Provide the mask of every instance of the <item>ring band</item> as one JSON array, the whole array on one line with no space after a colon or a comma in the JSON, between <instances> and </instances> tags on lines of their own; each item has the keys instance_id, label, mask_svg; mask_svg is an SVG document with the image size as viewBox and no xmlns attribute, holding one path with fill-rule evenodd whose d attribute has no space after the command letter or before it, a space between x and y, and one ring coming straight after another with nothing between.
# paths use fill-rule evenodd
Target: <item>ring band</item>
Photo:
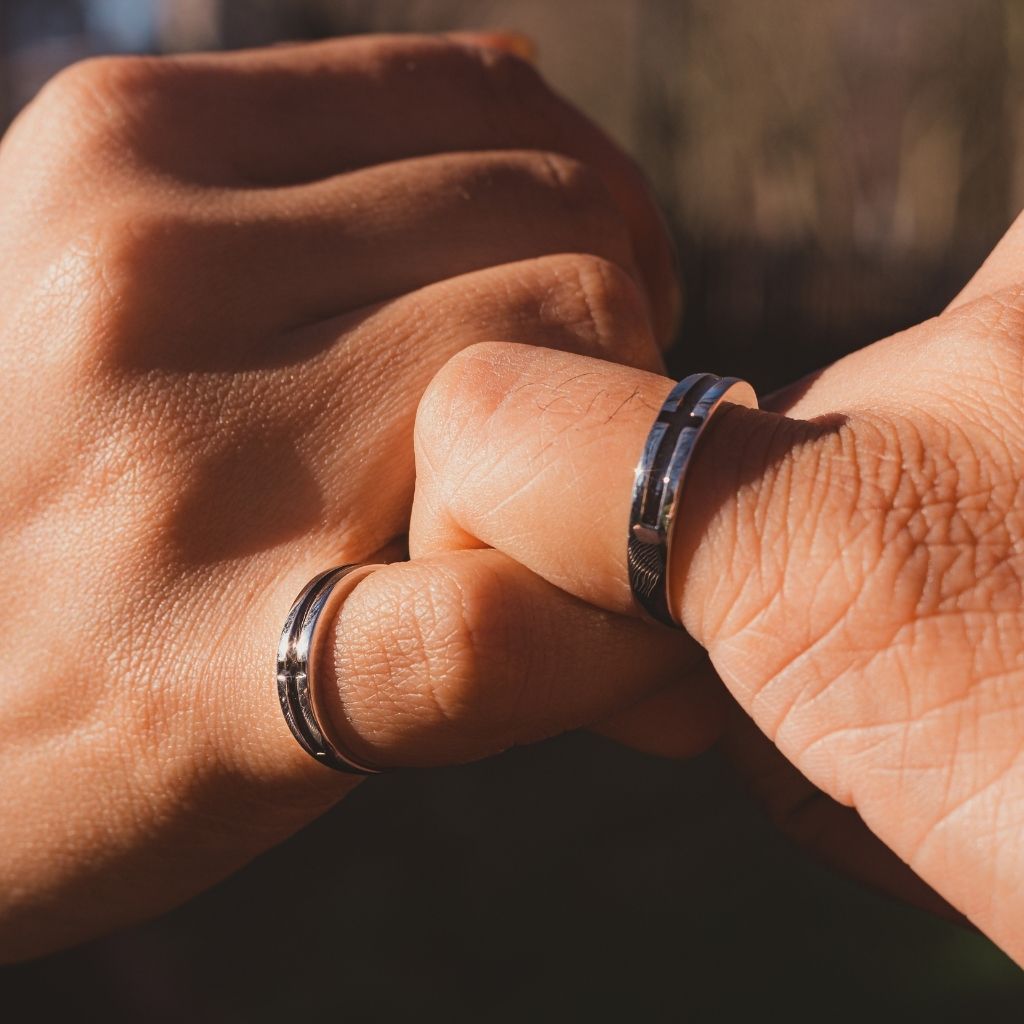
<instances>
[{"instance_id":1,"label":"ring band","mask_svg":"<svg viewBox=\"0 0 1024 1024\"><path fill-rule=\"evenodd\" d=\"M671 391L649 433L636 469L627 545L627 557L630 586L637 605L651 619L676 628L683 628L672 612L668 598L673 524L681 498L686 473L700 436L711 418L724 402L757 409L757 398L751 386L741 379L710 374L693 374L680 381Z\"/></svg>"},{"instance_id":2,"label":"ring band","mask_svg":"<svg viewBox=\"0 0 1024 1024\"><path fill-rule=\"evenodd\" d=\"M326 611L330 621L344 600L359 582L382 565L356 563L332 568L313 578L295 600L284 625L277 655L277 689L284 717L293 735L303 749L318 762L341 772L360 775L378 774L386 770L364 762L342 749L332 739L322 723L326 720L318 693L316 671L322 644L317 635L317 626ZM348 584L338 589L343 580Z\"/></svg>"}]
</instances>

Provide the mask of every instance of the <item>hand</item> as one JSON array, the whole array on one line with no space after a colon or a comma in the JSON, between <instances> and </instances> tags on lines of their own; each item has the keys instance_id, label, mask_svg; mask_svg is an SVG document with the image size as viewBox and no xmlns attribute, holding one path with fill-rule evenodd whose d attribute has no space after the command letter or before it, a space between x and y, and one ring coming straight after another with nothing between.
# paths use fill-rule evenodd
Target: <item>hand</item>
<instances>
[{"instance_id":1,"label":"hand","mask_svg":"<svg viewBox=\"0 0 1024 1024\"><path fill-rule=\"evenodd\" d=\"M323 568L400 549L413 495L412 427L418 398L434 371L459 349L482 339L519 339L656 367L677 306L667 239L635 168L597 130L551 93L526 63L501 51L502 39L381 37L216 56L92 61L60 75L17 121L0 148L0 359L6 398L0 405L3 603L0 643L8 669L0 706L0 956L29 956L156 912L188 897L299 827L345 793L352 782L313 763L289 735L277 704L272 663L286 612L302 585ZM509 743L604 718L664 684L679 641L586 606L493 552L379 574L388 587L346 609L344 732L380 764L441 762L490 753Z\"/></svg>"},{"instance_id":2,"label":"hand","mask_svg":"<svg viewBox=\"0 0 1024 1024\"><path fill-rule=\"evenodd\" d=\"M677 530L670 601L742 707L812 783L856 811L884 843L1019 962L1024 962L1024 399L1022 225L1016 226L958 301L942 315L843 360L779 399L787 415L730 408L714 418L696 453ZM633 467L670 382L659 376L574 355L486 344L461 353L435 378L420 409L417 428L418 485L409 549L417 559L488 546L574 595L614 614L630 613L624 542Z\"/></svg>"}]
</instances>

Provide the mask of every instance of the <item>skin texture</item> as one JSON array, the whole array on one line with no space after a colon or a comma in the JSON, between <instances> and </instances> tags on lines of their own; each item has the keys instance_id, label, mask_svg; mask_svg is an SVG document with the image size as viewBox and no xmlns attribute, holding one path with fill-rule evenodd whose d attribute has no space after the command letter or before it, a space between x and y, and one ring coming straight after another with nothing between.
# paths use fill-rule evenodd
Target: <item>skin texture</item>
<instances>
[{"instance_id":1,"label":"skin texture","mask_svg":"<svg viewBox=\"0 0 1024 1024\"><path fill-rule=\"evenodd\" d=\"M838 856L812 828L812 839L852 867L862 853L873 874L882 844L1013 957L1024 963L1024 541L1024 317L1019 224L945 314L850 356L774 400L785 413L727 408L713 420L697 452L676 526L670 599L739 706L797 770L779 771L778 758L733 729L731 745L752 772L797 814L815 788L827 796L817 823L845 841ZM434 380L421 405L416 431L418 483L409 548L416 559L487 545L577 597L619 615L630 613L624 537L634 462L671 382L657 375L576 356L507 345L482 345L461 352ZM886 867L876 879L891 888L901 879ZM853 828L854 811L877 839Z\"/></svg>"},{"instance_id":2,"label":"skin texture","mask_svg":"<svg viewBox=\"0 0 1024 1024\"><path fill-rule=\"evenodd\" d=\"M0 699L0 956L9 960L36 955L161 911L206 887L325 810L356 783L311 761L289 735L276 700L273 661L285 613L304 582L329 565L403 555L414 488L413 424L418 400L431 377L453 354L480 341L527 341L657 370L679 306L668 240L636 168L598 131L547 89L512 38L374 37L216 56L90 61L58 76L20 117L0 146L0 380L0 470L1 648L9 668ZM360 752L385 765L454 762L587 723L641 743L688 642L574 598L500 552L457 552L384 571L348 602L338 631L336 730ZM699 749L714 737L722 700L710 682L696 688L673 750Z\"/></svg>"},{"instance_id":3,"label":"skin texture","mask_svg":"<svg viewBox=\"0 0 1024 1024\"><path fill-rule=\"evenodd\" d=\"M0 957L29 957L158 912L196 893L323 811L355 784L313 764L294 744L277 709L272 666L281 623L296 591L327 564L402 556L407 530L413 559L371 575L343 606L326 669L335 733L368 761L406 766L462 761L585 724L656 753L684 756L708 745L724 726L723 679L740 709L726 728L729 747L786 822L860 873L923 904L933 899L918 875L1021 960L1021 625L1020 232L1012 232L949 312L797 386L777 403L786 416L729 411L716 421L700 451L680 528L672 596L694 640L636 621L625 583L623 529L635 456L666 390L657 345L669 339L679 303L667 241L642 181L626 158L541 83L514 38L373 38L220 56L89 62L59 77L22 116L0 146L0 338L3 598L0 644L12 669L0 693Z\"/></svg>"}]
</instances>

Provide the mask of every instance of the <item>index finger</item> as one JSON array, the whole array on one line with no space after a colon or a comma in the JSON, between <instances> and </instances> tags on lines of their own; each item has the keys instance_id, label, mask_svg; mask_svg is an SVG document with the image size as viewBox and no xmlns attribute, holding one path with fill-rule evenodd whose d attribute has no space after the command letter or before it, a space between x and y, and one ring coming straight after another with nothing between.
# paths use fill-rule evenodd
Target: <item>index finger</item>
<instances>
[{"instance_id":1,"label":"index finger","mask_svg":"<svg viewBox=\"0 0 1024 1024\"><path fill-rule=\"evenodd\" d=\"M131 96L131 124L161 124L161 131L146 133L146 159L191 181L227 187L292 185L318 180L370 166L443 153L506 149L547 151L571 157L597 171L629 227L635 258L648 294L654 331L663 344L672 338L680 303L671 241L642 174L632 160L582 114L552 91L531 63L507 49L497 49L486 34L477 45L468 37L396 35L355 37L223 54L196 54L163 58L103 58L72 67L48 91L52 115L67 106L66 115L82 122L78 105L105 106L109 96Z\"/></svg>"}]
</instances>

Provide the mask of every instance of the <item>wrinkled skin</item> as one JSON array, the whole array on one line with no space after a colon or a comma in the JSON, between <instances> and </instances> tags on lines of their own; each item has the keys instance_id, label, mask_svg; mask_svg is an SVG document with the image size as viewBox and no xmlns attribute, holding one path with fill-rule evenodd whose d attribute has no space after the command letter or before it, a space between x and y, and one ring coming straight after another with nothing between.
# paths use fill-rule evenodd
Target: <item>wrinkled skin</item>
<instances>
[{"instance_id":1,"label":"wrinkled skin","mask_svg":"<svg viewBox=\"0 0 1024 1024\"><path fill-rule=\"evenodd\" d=\"M671 601L741 708L807 780L778 769L769 752L733 742L756 776L781 782L796 812L816 787L833 800L820 801L824 825L849 841L845 849L817 833L813 842L856 871L858 855L875 859L879 846L852 827L856 812L878 839L1020 963L1024 961L1024 408L1024 228L1018 223L949 311L849 357L774 399L779 413L726 407L711 423L696 455L675 534ZM410 543L414 558L489 545L579 598L621 615L630 609L623 537L633 466L670 380L576 355L484 344L457 355L433 382L421 407L417 428L418 486ZM566 544L565 523L589 523Z\"/></svg>"},{"instance_id":2,"label":"wrinkled skin","mask_svg":"<svg viewBox=\"0 0 1024 1024\"><path fill-rule=\"evenodd\" d=\"M157 912L199 891L327 808L354 784L311 763L287 733L274 697L273 657L283 616L302 583L330 563L401 555L418 471L410 562L387 567L357 587L335 626L333 729L361 757L386 765L461 761L584 724L646 749L685 757L718 736L726 702L704 652L764 733L751 736L746 715L731 724L728 743L787 821L810 800L835 827L813 838L847 866L905 894L915 883L860 822L1019 959L1021 581L1019 236L1012 233L951 313L843 362L781 400L788 417L727 411L700 449L678 542L673 599L695 641L636 621L625 581L623 532L632 466L668 382L657 373L678 303L665 236L636 171L596 130L553 96L504 37L369 39L212 57L89 62L59 77L25 113L0 146L0 354L7 399L0 407L4 619L0 639L10 670L0 694L0 956L29 957ZM420 409L413 465L415 405L431 377L448 360Z\"/></svg>"},{"instance_id":3,"label":"wrinkled skin","mask_svg":"<svg viewBox=\"0 0 1024 1024\"><path fill-rule=\"evenodd\" d=\"M513 340L600 355L656 370L679 304L667 238L637 170L603 135L549 91L509 37L373 37L226 55L91 61L61 74L19 118L0 147L0 380L0 475L4 680L0 694L0 956L8 960L38 954L158 912L196 893L322 812L355 784L308 759L288 733L275 698L274 657L286 611L305 582L328 565L402 555L415 482L412 433L417 402L431 376L453 353L482 340ZM346 620L352 649L365 655L336 708L338 732L382 765L454 762L587 723L642 742L645 698L669 684L684 641L584 604L494 553L469 565L459 554L426 568L413 591L394 589ZM719 696L710 687L675 697L683 753L713 739Z\"/></svg>"}]
</instances>

